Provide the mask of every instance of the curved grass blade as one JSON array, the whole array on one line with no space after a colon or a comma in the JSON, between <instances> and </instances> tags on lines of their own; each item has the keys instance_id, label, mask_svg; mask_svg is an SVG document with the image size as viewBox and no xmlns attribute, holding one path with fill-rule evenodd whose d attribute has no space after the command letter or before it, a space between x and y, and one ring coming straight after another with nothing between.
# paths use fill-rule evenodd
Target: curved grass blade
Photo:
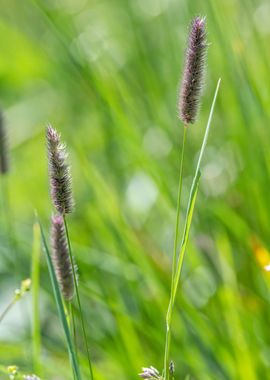
<instances>
[{"instance_id":1,"label":"curved grass blade","mask_svg":"<svg viewBox=\"0 0 270 380\"><path fill-rule=\"evenodd\" d=\"M176 267L173 280L173 288L171 294L168 308L166 318L166 337L164 359L164 379L167 380L167 372L169 361L170 346L171 336L171 322L175 299L180 279L183 262L188 241L191 224L198 190L199 182L201 174L200 171L201 163L207 142L216 100L220 85L221 79L219 79L216 88L207 124L198 160L195 173L190 191L189 198L186 215L182 240L180 250Z\"/></svg>"},{"instance_id":2,"label":"curved grass blade","mask_svg":"<svg viewBox=\"0 0 270 380\"><path fill-rule=\"evenodd\" d=\"M173 292L172 303L174 303L175 298L179 282L184 257L189 236L189 233L192 220L195 203L198 189L199 182L201 174L200 171L201 163L207 142L210 128L214 110L217 96L219 90L221 79L219 79L216 88L207 124L201 148L193 181L190 192L189 200L187 210L184 231L180 251L175 275Z\"/></svg>"},{"instance_id":3,"label":"curved grass blade","mask_svg":"<svg viewBox=\"0 0 270 380\"><path fill-rule=\"evenodd\" d=\"M59 315L64 331L66 338L71 363L76 380L81 380L81 377L77 357L74 348L73 343L67 321L64 309L63 301L62 300L61 295L56 276L54 270L52 262L51 257L43 230L40 221L38 221L41 233L41 236L47 261L50 277L57 306L58 311Z\"/></svg>"}]
</instances>

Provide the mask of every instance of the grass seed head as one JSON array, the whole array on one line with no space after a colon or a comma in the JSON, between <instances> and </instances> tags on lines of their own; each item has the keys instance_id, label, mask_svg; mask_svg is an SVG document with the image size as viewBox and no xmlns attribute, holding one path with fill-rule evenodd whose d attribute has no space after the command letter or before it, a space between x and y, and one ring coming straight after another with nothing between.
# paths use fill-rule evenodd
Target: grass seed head
<instances>
[{"instance_id":1,"label":"grass seed head","mask_svg":"<svg viewBox=\"0 0 270 380\"><path fill-rule=\"evenodd\" d=\"M195 122L199 108L201 92L202 92L203 80L205 65L205 60L207 47L206 36L206 25L205 18L197 17L193 19L191 24L186 53L186 57L182 83L180 91L179 110L179 116L185 125Z\"/></svg>"},{"instance_id":2,"label":"grass seed head","mask_svg":"<svg viewBox=\"0 0 270 380\"><path fill-rule=\"evenodd\" d=\"M74 281L71 261L70 258L65 228L63 216L61 215L57 215L52 217L51 237L52 251L52 257L53 263L57 278L63 297L68 301L72 299L74 295Z\"/></svg>"},{"instance_id":3,"label":"grass seed head","mask_svg":"<svg viewBox=\"0 0 270 380\"><path fill-rule=\"evenodd\" d=\"M55 129L50 126L48 126L46 135L47 141L49 172L50 181L51 197L55 207L58 213L62 214L71 213L74 207L74 203L72 195L71 181L70 168L67 162L67 155L65 147L60 140L60 136Z\"/></svg>"}]
</instances>

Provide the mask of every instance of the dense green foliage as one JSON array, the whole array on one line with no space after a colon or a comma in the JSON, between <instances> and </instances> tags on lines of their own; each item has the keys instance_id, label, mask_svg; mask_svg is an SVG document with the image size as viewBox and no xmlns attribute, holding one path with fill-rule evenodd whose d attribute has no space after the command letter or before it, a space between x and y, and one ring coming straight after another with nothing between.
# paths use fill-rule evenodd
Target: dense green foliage
<instances>
[{"instance_id":1,"label":"dense green foliage","mask_svg":"<svg viewBox=\"0 0 270 380\"><path fill-rule=\"evenodd\" d=\"M169 297L180 149L183 128L176 115L177 92L183 61L188 24L194 15L207 15L209 48L206 83L199 120L188 130L184 176L182 211L186 209L189 191L217 80L221 76L222 82L202 169L202 177L173 320L172 353L176 369L176 379L183 379L188 372L195 380L250 380L270 378L269 277L263 266L269 264L270 176L270 96L269 3L256 0L25 0L9 0L0 4L0 97L7 124L11 151L11 171L8 177L0 177L0 311L7 305L21 280L30 276L33 245L34 210L38 210L47 238L52 210L48 189L45 126L49 122L60 131L70 153L76 211L67 218L73 251L79 268L79 287L96 380L135 379L142 366L154 366L162 370L165 339L165 318ZM35 371L43 379L72 379L64 334L58 316L45 257L42 251L40 262L40 321L42 350L40 362L32 358L31 292L13 308L0 325L0 369L15 364L28 373ZM87 362L79 322L78 337L82 372L87 379Z\"/></svg>"}]
</instances>

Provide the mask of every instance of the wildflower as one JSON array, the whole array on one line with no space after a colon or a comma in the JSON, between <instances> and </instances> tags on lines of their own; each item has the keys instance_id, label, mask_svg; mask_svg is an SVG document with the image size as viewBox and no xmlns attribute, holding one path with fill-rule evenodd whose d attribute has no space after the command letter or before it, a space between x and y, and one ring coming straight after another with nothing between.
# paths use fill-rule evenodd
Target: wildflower
<instances>
[{"instance_id":1,"label":"wildflower","mask_svg":"<svg viewBox=\"0 0 270 380\"><path fill-rule=\"evenodd\" d=\"M16 301L21 299L24 295L25 293L30 291L31 287L31 279L27 278L21 282L21 286L20 288L15 290L15 299Z\"/></svg>"},{"instance_id":2,"label":"wildflower","mask_svg":"<svg viewBox=\"0 0 270 380\"><path fill-rule=\"evenodd\" d=\"M72 267L69 252L67 240L64 223L63 217L62 215L52 216L51 240L52 248L52 258L56 274L61 290L63 297L67 300L72 300L74 293L74 283Z\"/></svg>"},{"instance_id":3,"label":"wildflower","mask_svg":"<svg viewBox=\"0 0 270 380\"><path fill-rule=\"evenodd\" d=\"M14 365L10 366L9 365L7 369L9 376L9 378L10 380L14 380L17 376L18 372L18 367Z\"/></svg>"},{"instance_id":4,"label":"wildflower","mask_svg":"<svg viewBox=\"0 0 270 380\"><path fill-rule=\"evenodd\" d=\"M48 126L46 135L47 139L48 156L49 170L51 193L51 197L55 207L57 211L61 214L71 213L73 209L74 204L72 196L71 181L70 168L66 162L67 158L67 155L65 147L60 140L60 136L55 129L50 126Z\"/></svg>"},{"instance_id":5,"label":"wildflower","mask_svg":"<svg viewBox=\"0 0 270 380\"><path fill-rule=\"evenodd\" d=\"M179 108L180 113L179 118L183 121L185 125L195 122L198 111L200 98L202 87L204 69L207 44L206 39L206 27L205 18L197 17L192 21L188 41L188 45L186 53L186 58L180 95Z\"/></svg>"},{"instance_id":6,"label":"wildflower","mask_svg":"<svg viewBox=\"0 0 270 380\"><path fill-rule=\"evenodd\" d=\"M149 380L156 379L161 379L163 378L159 375L159 371L152 366L148 367L150 368L144 368L143 366L142 370L143 372L139 374L139 378L140 377L144 379L151 379Z\"/></svg>"}]
</instances>

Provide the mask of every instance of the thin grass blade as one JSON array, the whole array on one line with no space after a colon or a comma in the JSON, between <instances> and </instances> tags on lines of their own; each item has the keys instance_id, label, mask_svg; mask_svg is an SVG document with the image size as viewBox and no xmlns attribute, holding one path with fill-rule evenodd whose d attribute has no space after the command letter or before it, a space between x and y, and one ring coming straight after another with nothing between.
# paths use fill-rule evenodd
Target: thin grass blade
<instances>
[{"instance_id":1,"label":"thin grass blade","mask_svg":"<svg viewBox=\"0 0 270 380\"><path fill-rule=\"evenodd\" d=\"M71 363L75 376L77 380L81 380L81 378L78 361L74 348L72 340L71 335L65 313L60 291L57 280L54 270L52 262L50 253L48 247L44 233L40 221L39 224L42 240L47 261L50 277L57 306L58 311L59 315L64 331L66 338Z\"/></svg>"},{"instance_id":2,"label":"thin grass blade","mask_svg":"<svg viewBox=\"0 0 270 380\"><path fill-rule=\"evenodd\" d=\"M216 88L215 94L213 99L205 133L201 148L193 181L190 192L189 200L187 210L184 231L180 251L175 275L173 291L172 304L173 305L177 291L178 286L184 257L188 240L194 209L198 188L200 176L200 171L201 163L207 142L209 134L212 119L216 101L220 85L221 79L219 79Z\"/></svg>"},{"instance_id":3,"label":"thin grass blade","mask_svg":"<svg viewBox=\"0 0 270 380\"><path fill-rule=\"evenodd\" d=\"M32 286L32 347L33 365L35 373L40 373L41 361L40 363L41 345L40 322L39 303L40 276L40 252L41 244L40 246L41 239L40 234L40 230L39 226L36 221L33 226L33 237L32 260L32 272L31 276Z\"/></svg>"},{"instance_id":4,"label":"thin grass blade","mask_svg":"<svg viewBox=\"0 0 270 380\"><path fill-rule=\"evenodd\" d=\"M201 163L207 142L216 100L220 85L220 78L217 84L215 93L212 104L203 140L198 160L196 169L191 188L189 198L186 215L182 240L179 254L174 277L173 280L173 285L166 317L166 336L164 358L164 380L167 380L167 376L168 370L170 349L171 335L171 322L175 299L180 279L183 262L188 241L191 224L198 191L199 182L201 174L200 171Z\"/></svg>"}]
</instances>

